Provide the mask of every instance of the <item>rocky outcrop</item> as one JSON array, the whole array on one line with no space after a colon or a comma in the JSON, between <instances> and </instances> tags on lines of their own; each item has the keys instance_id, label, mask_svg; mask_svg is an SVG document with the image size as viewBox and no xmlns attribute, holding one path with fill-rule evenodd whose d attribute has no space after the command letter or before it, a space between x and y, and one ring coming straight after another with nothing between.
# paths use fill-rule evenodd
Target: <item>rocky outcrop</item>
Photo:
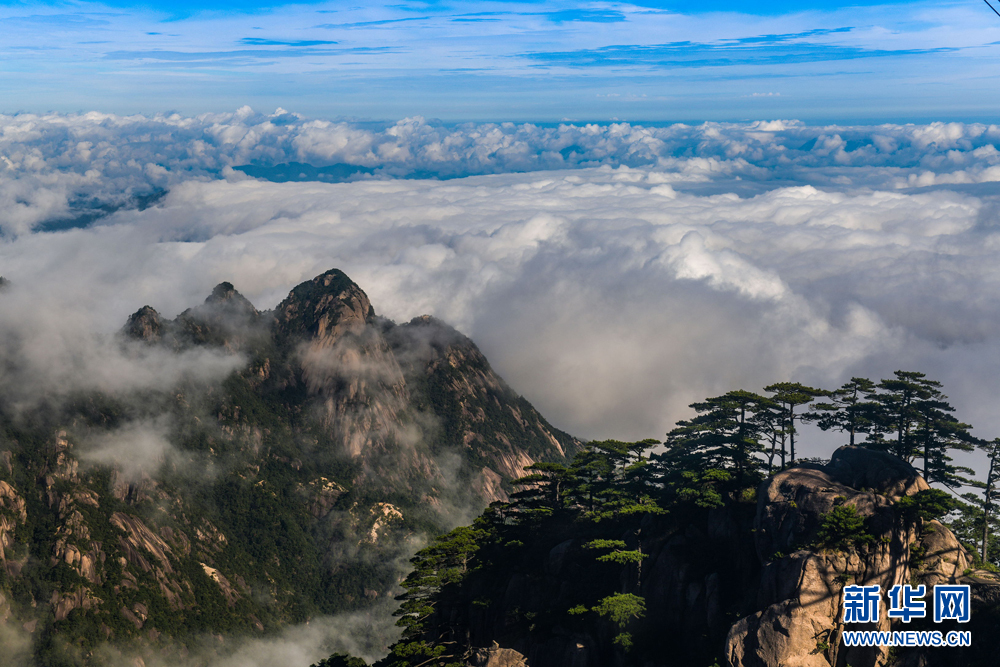
<instances>
[{"instance_id":1,"label":"rocky outcrop","mask_svg":"<svg viewBox=\"0 0 1000 667\"><path fill-rule=\"evenodd\" d=\"M726 657L731 667L844 667L874 667L888 663L889 647L844 647L841 640L844 629L896 630L884 612L877 623L846 627L842 622L843 589L848 584L879 585L884 593L897 584L926 584L928 592L937 583L963 583L971 560L951 531L938 521L926 521L900 513L894 503L929 487L910 465L887 453L855 447L838 448L828 466L803 465L776 474L761 485L754 528L754 544L762 565L757 596L758 611L735 622L726 638ZM863 519L872 540L843 548L815 547L824 518L837 506L851 507Z\"/></svg>"},{"instance_id":2,"label":"rocky outcrop","mask_svg":"<svg viewBox=\"0 0 1000 667\"><path fill-rule=\"evenodd\" d=\"M256 308L227 281L216 286L202 305L184 311L175 320L173 333L176 345L180 347L199 345L220 346L232 351L243 351L266 336L266 324Z\"/></svg>"},{"instance_id":3,"label":"rocky outcrop","mask_svg":"<svg viewBox=\"0 0 1000 667\"><path fill-rule=\"evenodd\" d=\"M299 285L277 306L273 314L275 339L280 342L300 340L304 338L321 347L334 345L345 333L359 333L375 318L375 312L367 295L342 272L335 268L325 273Z\"/></svg>"},{"instance_id":4,"label":"rocky outcrop","mask_svg":"<svg viewBox=\"0 0 1000 667\"><path fill-rule=\"evenodd\" d=\"M126 337L150 343L155 343L161 340L164 327L163 321L158 312L149 305L145 305L129 317L122 331Z\"/></svg>"},{"instance_id":5,"label":"rocky outcrop","mask_svg":"<svg viewBox=\"0 0 1000 667\"><path fill-rule=\"evenodd\" d=\"M161 343L176 350L199 346L219 346L233 352L243 351L266 336L266 327L260 312L227 281L216 286L202 305L184 311L173 320L166 320L149 305L144 306L130 316L122 330L122 334L128 339L139 340L148 343Z\"/></svg>"},{"instance_id":6,"label":"rocky outcrop","mask_svg":"<svg viewBox=\"0 0 1000 667\"><path fill-rule=\"evenodd\" d=\"M14 534L18 527L26 522L27 518L26 502L7 481L0 481L0 566L7 567L8 559L8 550L14 545Z\"/></svg>"},{"instance_id":7,"label":"rocky outcrop","mask_svg":"<svg viewBox=\"0 0 1000 667\"><path fill-rule=\"evenodd\" d=\"M835 451L828 465L824 467L826 471L832 478L849 487L860 490L872 490L894 501L903 496L908 496L929 488L927 483L910 464L889 453L860 447L845 446Z\"/></svg>"},{"instance_id":8,"label":"rocky outcrop","mask_svg":"<svg viewBox=\"0 0 1000 667\"><path fill-rule=\"evenodd\" d=\"M319 477L303 487L304 492L309 499L309 512L318 519L326 517L332 511L340 497L344 495L347 491L343 486L325 477Z\"/></svg>"}]
</instances>

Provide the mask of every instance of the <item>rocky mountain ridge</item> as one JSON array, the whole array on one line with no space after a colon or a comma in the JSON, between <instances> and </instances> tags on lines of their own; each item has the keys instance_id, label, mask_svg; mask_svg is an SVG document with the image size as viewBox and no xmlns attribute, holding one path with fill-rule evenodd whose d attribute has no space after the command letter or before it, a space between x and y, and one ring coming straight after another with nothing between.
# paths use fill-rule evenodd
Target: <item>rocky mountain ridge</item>
<instances>
[{"instance_id":1,"label":"rocky mountain ridge","mask_svg":"<svg viewBox=\"0 0 1000 667\"><path fill-rule=\"evenodd\" d=\"M168 320L148 305L131 315L122 330L122 344L129 355L172 354L197 349L244 360L243 366L218 385L185 380L169 391L130 396L91 393L23 415L0 410L0 618L5 626L29 637L26 661L39 665L99 665L111 650L141 658L154 653L183 658L205 635L232 636L262 634L323 614L362 608L393 595L405 561L420 541L478 512L491 501L506 498L509 480L537 460L560 460L580 443L552 426L500 378L469 338L427 316L401 326L377 316L366 294L343 273L333 269L296 287L273 311L259 311L229 283L219 284L202 304ZM94 456L110 440L125 454L153 440L161 449L154 466L141 467Z\"/></svg>"}]
</instances>

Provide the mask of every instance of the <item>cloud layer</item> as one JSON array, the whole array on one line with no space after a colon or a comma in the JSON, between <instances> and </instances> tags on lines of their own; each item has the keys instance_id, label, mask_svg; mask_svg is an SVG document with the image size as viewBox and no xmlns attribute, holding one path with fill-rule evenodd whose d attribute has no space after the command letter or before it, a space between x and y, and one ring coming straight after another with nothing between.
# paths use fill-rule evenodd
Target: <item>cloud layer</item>
<instances>
[{"instance_id":1,"label":"cloud layer","mask_svg":"<svg viewBox=\"0 0 1000 667\"><path fill-rule=\"evenodd\" d=\"M259 114L247 107L227 114L130 116L97 113L0 116L0 232L8 236L85 225L121 208L143 208L153 204L164 192L187 181L233 176L231 168L249 165L248 172L274 179L325 181L431 177L442 178L604 166L652 169L663 180L688 191L756 194L773 188L804 183L838 191L866 188L895 191L957 185L971 193L992 194L1000 181L1000 125L939 123L926 125L810 126L794 121L687 125L647 126L624 123L545 126L513 123L445 125L414 117L387 124L316 121L280 109L273 114Z\"/></svg>"},{"instance_id":2,"label":"cloud layer","mask_svg":"<svg viewBox=\"0 0 1000 667\"><path fill-rule=\"evenodd\" d=\"M14 285L0 296L7 338L51 350L32 354L46 383L126 382L149 387L157 367L182 372L158 360L115 356L103 366L101 336L118 328L127 315L148 302L169 317L198 302L220 281L230 280L260 308L273 307L292 286L334 266L343 269L369 293L379 312L401 321L427 312L454 324L478 342L503 375L559 426L583 437L660 437L694 400L735 387L754 389L789 377L830 387L857 373L883 378L898 368L921 369L938 378L983 436L1000 427L989 398L1000 390L1000 272L996 258L1000 127L985 125L942 124L863 127L812 127L791 121L658 127L491 125L441 126L414 119L378 128L241 112L204 117L20 116L3 118L1 271ZM297 161L317 165L345 162L373 170L351 183L271 182L250 178L230 166L251 163L271 165ZM82 228L40 233L82 199L124 206ZM390 179L390 174L438 173L452 180ZM165 192L141 210L126 194ZM189 364L215 374L227 370L193 358Z\"/></svg>"},{"instance_id":3,"label":"cloud layer","mask_svg":"<svg viewBox=\"0 0 1000 667\"><path fill-rule=\"evenodd\" d=\"M273 308L295 284L337 266L367 290L377 311L400 322L427 313L453 324L475 340L503 376L557 426L583 437L662 437L693 401L735 388L755 389L789 378L832 389L855 374L882 379L897 369L921 370L939 381L979 436L994 437L1000 430L993 398L1000 393L1000 127L983 124L812 126L793 121L658 126L489 124L445 125L416 118L381 125L311 120L284 111L265 116L243 108L235 113L198 116L22 115L0 117L0 273L11 282L0 286L0 400L26 407L92 390L139 394L185 381L216 382L244 360L197 351L180 355L124 345L113 336L131 313L148 303L168 318L202 301L215 284L229 280L260 309ZM305 664L337 648L374 656L388 627L373 636L366 616L326 618L272 641L241 646L217 664ZM128 461L126 476L142 476L170 457L168 421L150 416L85 441L80 455L88 462ZM805 456L826 456L840 440L809 433L799 439ZM288 183L252 178L233 167L249 164Z\"/></svg>"}]
</instances>

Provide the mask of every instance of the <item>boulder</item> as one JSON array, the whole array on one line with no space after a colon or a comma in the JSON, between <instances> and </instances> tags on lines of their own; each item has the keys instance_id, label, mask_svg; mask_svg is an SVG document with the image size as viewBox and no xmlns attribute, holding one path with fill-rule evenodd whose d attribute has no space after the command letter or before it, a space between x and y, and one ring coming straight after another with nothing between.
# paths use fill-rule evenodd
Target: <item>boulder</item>
<instances>
[{"instance_id":1,"label":"boulder","mask_svg":"<svg viewBox=\"0 0 1000 667\"><path fill-rule=\"evenodd\" d=\"M886 664L889 649L882 647L843 647L839 642L845 627L842 616L843 588L851 584L881 586L884 595L893 585L909 583L915 578L928 584L956 582L966 568L970 558L954 536L942 523L907 519L893 509L896 499L929 488L913 467L888 453L853 447L838 448L827 467L808 463L781 472L760 484L754 530L755 547L762 564L756 612L733 624L726 639L726 658L731 667L822 667L835 666L876 667ZM865 529L874 539L839 550L818 546L816 538L826 515L839 505L851 506L865 521ZM877 623L853 626L846 629L888 630L892 627L884 610Z\"/></svg>"},{"instance_id":2,"label":"boulder","mask_svg":"<svg viewBox=\"0 0 1000 667\"><path fill-rule=\"evenodd\" d=\"M894 500L931 488L910 464L889 453L855 446L843 446L834 452L829 464L824 468L836 480L855 489L871 489Z\"/></svg>"}]
</instances>

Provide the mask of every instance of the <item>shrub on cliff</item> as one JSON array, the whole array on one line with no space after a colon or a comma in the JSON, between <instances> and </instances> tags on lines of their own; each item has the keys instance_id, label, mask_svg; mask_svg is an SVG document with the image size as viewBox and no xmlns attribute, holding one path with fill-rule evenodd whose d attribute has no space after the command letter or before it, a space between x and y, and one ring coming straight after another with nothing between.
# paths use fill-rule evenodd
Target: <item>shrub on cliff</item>
<instances>
[{"instance_id":1,"label":"shrub on cliff","mask_svg":"<svg viewBox=\"0 0 1000 667\"><path fill-rule=\"evenodd\" d=\"M823 521L817 535L817 545L823 548L839 550L845 550L852 547L857 548L869 543L875 539L866 530L864 517L859 516L855 507L848 505L838 505L823 517Z\"/></svg>"}]
</instances>

